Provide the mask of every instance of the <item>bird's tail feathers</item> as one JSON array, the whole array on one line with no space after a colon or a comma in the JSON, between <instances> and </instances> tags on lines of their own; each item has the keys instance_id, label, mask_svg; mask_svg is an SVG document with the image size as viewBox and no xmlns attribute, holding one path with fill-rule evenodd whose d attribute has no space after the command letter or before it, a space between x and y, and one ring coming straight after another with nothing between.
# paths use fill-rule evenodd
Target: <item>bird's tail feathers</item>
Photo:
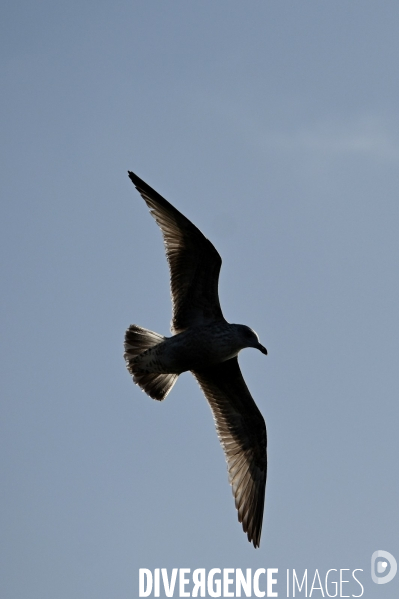
<instances>
[{"instance_id":1,"label":"bird's tail feathers","mask_svg":"<svg viewBox=\"0 0 399 599\"><path fill-rule=\"evenodd\" d=\"M148 394L152 399L163 400L170 391L178 378L178 374L171 374L140 372L135 362L135 358L147 350L157 345L165 340L164 336L136 325L130 325L125 334L125 351L124 356L127 368L133 378L133 381L140 386L142 390Z\"/></svg>"}]
</instances>

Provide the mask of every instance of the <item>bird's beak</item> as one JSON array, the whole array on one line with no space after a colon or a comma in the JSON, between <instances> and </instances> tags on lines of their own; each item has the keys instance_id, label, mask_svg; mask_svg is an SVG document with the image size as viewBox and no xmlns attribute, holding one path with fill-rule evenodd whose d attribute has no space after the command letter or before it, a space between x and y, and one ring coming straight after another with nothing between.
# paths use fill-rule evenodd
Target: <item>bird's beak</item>
<instances>
[{"instance_id":1,"label":"bird's beak","mask_svg":"<svg viewBox=\"0 0 399 599\"><path fill-rule=\"evenodd\" d=\"M259 344L257 347L263 354L267 355L267 350L263 345Z\"/></svg>"}]
</instances>

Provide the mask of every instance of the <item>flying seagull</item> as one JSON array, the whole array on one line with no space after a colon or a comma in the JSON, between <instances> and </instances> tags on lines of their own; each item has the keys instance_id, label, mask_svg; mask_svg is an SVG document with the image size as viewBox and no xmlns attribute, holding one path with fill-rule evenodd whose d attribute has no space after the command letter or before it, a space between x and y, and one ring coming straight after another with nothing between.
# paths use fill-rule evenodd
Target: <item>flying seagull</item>
<instances>
[{"instance_id":1,"label":"flying seagull","mask_svg":"<svg viewBox=\"0 0 399 599\"><path fill-rule=\"evenodd\" d=\"M239 519L250 543L259 548L263 516L267 467L266 447L267 443L265 422L247 387L240 370L237 355L243 348L252 347L267 355L267 349L260 344L257 334L248 326L228 323L223 316L218 297L218 281L222 260L212 243L178 210L135 174L129 171L129 177L146 203L162 232L169 266L173 314L171 326L172 337L166 337L133 324L125 333L125 358L127 367L135 383L153 399L164 400L182 372L191 371L199 384L212 410L218 435L226 457L228 471Z\"/></svg>"}]
</instances>

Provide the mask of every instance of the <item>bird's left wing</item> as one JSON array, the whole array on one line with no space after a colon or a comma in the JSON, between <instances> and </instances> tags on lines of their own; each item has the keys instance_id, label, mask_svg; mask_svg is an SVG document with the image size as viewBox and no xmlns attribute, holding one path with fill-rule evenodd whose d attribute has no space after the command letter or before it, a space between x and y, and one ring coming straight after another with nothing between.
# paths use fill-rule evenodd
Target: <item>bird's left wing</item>
<instances>
[{"instance_id":1,"label":"bird's left wing","mask_svg":"<svg viewBox=\"0 0 399 599\"><path fill-rule=\"evenodd\" d=\"M237 357L200 371L193 372L207 399L212 410L218 435L224 451L228 467L229 478L238 512L238 517L249 540L255 547L259 547L262 526L267 468L266 446L267 442L265 422L250 393L241 374Z\"/></svg>"},{"instance_id":2,"label":"bird's left wing","mask_svg":"<svg viewBox=\"0 0 399 599\"><path fill-rule=\"evenodd\" d=\"M134 173L129 172L129 177L147 204L152 215L161 229L164 239L166 254L170 269L170 282L173 307L172 326L172 332L178 333L193 325L204 324L217 320L223 319L218 293L218 282L221 263L221 258L214 246L202 233L199 229L172 205Z\"/></svg>"}]
</instances>

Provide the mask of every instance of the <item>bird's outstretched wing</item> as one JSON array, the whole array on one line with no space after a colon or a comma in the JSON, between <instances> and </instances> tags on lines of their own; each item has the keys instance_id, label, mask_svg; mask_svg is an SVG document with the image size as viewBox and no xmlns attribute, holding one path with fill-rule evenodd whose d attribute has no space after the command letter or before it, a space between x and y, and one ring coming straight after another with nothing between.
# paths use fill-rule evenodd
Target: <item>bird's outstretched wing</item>
<instances>
[{"instance_id":1,"label":"bird's outstretched wing","mask_svg":"<svg viewBox=\"0 0 399 599\"><path fill-rule=\"evenodd\" d=\"M200 230L166 200L136 175L129 171L129 177L147 204L152 215L161 229L163 235L167 257L170 269L170 281L173 306L172 327L172 332L178 333L193 325L204 324L223 318L218 295L218 280L222 259L210 241L202 234Z\"/></svg>"},{"instance_id":2,"label":"bird's outstretched wing","mask_svg":"<svg viewBox=\"0 0 399 599\"><path fill-rule=\"evenodd\" d=\"M267 468L266 446L267 442L265 422L246 385L239 368L237 356L215 366L193 373L202 389L212 409L218 435L224 450L228 466L229 478L238 512L238 518L254 547L259 547L262 526Z\"/></svg>"}]
</instances>

